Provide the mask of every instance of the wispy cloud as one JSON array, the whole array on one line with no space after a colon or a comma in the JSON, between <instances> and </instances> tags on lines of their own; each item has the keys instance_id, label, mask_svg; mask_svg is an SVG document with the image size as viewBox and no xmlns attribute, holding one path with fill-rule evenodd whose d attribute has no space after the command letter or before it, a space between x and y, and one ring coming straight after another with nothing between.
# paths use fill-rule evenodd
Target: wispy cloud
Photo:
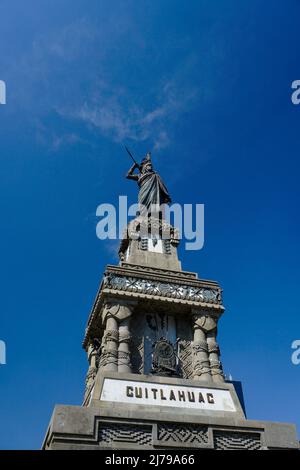
<instances>
[{"instance_id":1,"label":"wispy cloud","mask_svg":"<svg viewBox=\"0 0 300 470\"><path fill-rule=\"evenodd\" d=\"M160 74L150 73L145 69L145 50L146 44L139 30L133 27L132 20L125 11L116 25L116 16L112 14L106 24L101 24L101 28L90 18L82 18L60 29L35 38L30 49L14 63L14 75L18 76L17 70L22 70L22 86L18 87L19 95L16 99L16 103L33 112L36 122L39 118L42 126L45 115L54 110L60 117L69 122L73 120L88 126L115 142L131 141L140 142L149 141L155 150L163 149L170 145L176 124L184 113L196 106L200 95L199 84L192 80L199 59L188 52ZM56 128L47 135L37 128L37 137L40 142L48 141L52 150L59 150L62 146L76 143L80 138L78 125L75 131ZM132 59L136 72L124 79L120 72L122 65L127 66L126 57L131 54L133 49L141 60Z\"/></svg>"},{"instance_id":2,"label":"wispy cloud","mask_svg":"<svg viewBox=\"0 0 300 470\"><path fill-rule=\"evenodd\" d=\"M106 84L102 82L94 93L91 99L73 108L60 108L56 110L64 117L80 120L88 125L92 126L105 136L112 138L115 142L120 142L128 139L141 142L150 139L153 143L154 149L162 149L168 146L170 141L169 133L170 129L183 113L187 111L196 101L198 97L198 91L196 87L182 88L180 81L176 77L162 85L162 90L155 98L152 109L147 110L145 105L135 103L132 95L127 94L126 90L115 87L110 87Z\"/></svg>"},{"instance_id":3,"label":"wispy cloud","mask_svg":"<svg viewBox=\"0 0 300 470\"><path fill-rule=\"evenodd\" d=\"M80 136L74 132L63 131L54 129L51 129L43 124L43 123L40 119L36 119L35 122L36 139L39 144L47 148L53 152L57 152L63 148L67 146L68 147L84 141Z\"/></svg>"}]
</instances>

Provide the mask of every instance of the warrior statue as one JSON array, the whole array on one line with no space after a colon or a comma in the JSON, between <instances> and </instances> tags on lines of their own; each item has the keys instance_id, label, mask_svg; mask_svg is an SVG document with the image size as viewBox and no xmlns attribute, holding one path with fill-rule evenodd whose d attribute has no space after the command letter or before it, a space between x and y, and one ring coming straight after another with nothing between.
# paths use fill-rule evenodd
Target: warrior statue
<instances>
[{"instance_id":1,"label":"warrior statue","mask_svg":"<svg viewBox=\"0 0 300 470\"><path fill-rule=\"evenodd\" d=\"M148 213L153 210L154 206L156 208L163 204L167 204L172 202L167 189L158 173L153 170L150 151L146 156L139 165L136 161L129 170L125 178L136 180L140 189L139 190L138 201L141 213ZM138 169L138 174L134 173L135 169ZM133 158L129 151L127 150L132 158Z\"/></svg>"}]
</instances>

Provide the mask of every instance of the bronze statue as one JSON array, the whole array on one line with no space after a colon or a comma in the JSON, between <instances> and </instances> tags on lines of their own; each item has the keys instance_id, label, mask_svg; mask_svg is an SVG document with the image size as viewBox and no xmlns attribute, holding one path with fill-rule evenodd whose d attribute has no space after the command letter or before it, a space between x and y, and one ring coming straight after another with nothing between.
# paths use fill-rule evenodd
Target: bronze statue
<instances>
[{"instance_id":1,"label":"bronze statue","mask_svg":"<svg viewBox=\"0 0 300 470\"><path fill-rule=\"evenodd\" d=\"M168 191L159 174L153 170L150 151L139 164L135 161L126 147L129 154L135 162L129 170L126 176L127 179L131 179L137 181L139 188L138 202L142 212L150 213L152 207L170 203L171 201ZM139 173L133 173L137 168Z\"/></svg>"}]
</instances>

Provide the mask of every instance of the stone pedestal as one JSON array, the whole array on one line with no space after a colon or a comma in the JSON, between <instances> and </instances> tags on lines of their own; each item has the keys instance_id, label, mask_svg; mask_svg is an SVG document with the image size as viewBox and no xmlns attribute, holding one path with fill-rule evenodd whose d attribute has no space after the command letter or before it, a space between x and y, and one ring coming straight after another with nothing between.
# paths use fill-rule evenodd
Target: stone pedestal
<instances>
[{"instance_id":1,"label":"stone pedestal","mask_svg":"<svg viewBox=\"0 0 300 470\"><path fill-rule=\"evenodd\" d=\"M165 450L177 449L195 450L199 449L234 450L299 449L299 444L295 427L291 424L260 421L246 419L233 385L229 383L215 384L208 382L157 377L152 377L134 374L105 373L97 376L93 397L89 407L64 406L60 405L55 408L42 449L115 450L158 449Z\"/></svg>"},{"instance_id":2,"label":"stone pedestal","mask_svg":"<svg viewBox=\"0 0 300 470\"><path fill-rule=\"evenodd\" d=\"M120 248L120 264L107 266L89 318L83 343L89 361L83 407L56 406L43 446L44 449L222 449L295 449L300 447L294 425L247 420L232 384L225 382L217 338L218 321L224 311L221 288L217 282L199 279L196 273L182 271L177 255L178 232L164 221L153 221L154 233L147 232L152 220L139 218L128 225L127 234L131 236L122 240ZM169 238L162 237L168 232ZM147 229L142 234L142 226Z\"/></svg>"}]
</instances>

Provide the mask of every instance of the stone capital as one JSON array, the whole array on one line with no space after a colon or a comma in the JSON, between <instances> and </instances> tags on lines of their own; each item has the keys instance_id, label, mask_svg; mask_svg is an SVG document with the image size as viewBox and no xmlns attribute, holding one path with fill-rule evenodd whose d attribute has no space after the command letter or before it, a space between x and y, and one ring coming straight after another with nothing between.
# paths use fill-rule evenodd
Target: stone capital
<instances>
[{"instance_id":1,"label":"stone capital","mask_svg":"<svg viewBox=\"0 0 300 470\"><path fill-rule=\"evenodd\" d=\"M192 311L193 327L196 328L201 328L204 332L208 332L213 330L216 329L217 325L217 320L203 312L198 311L193 309Z\"/></svg>"},{"instance_id":2,"label":"stone capital","mask_svg":"<svg viewBox=\"0 0 300 470\"><path fill-rule=\"evenodd\" d=\"M112 317L119 322L121 322L131 317L134 308L137 302L131 301L121 301L115 300L106 302L103 308L102 313L102 322L104 323L108 317Z\"/></svg>"}]
</instances>

